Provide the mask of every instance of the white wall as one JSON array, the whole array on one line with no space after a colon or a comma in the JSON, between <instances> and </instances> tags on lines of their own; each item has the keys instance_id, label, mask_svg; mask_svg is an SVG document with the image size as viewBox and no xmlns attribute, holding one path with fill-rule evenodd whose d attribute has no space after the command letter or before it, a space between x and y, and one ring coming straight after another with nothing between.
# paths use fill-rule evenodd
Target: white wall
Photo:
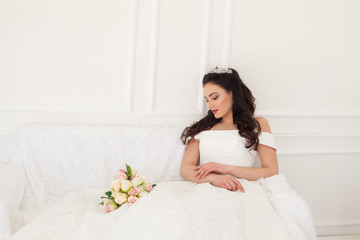
<instances>
[{"instance_id":1,"label":"white wall","mask_svg":"<svg viewBox=\"0 0 360 240\"><path fill-rule=\"evenodd\" d=\"M265 116L269 121L279 147L278 155L281 171L286 174L289 182L294 189L307 200L313 213L318 234L360 233L360 189L357 185L360 180L358 172L360 168L360 97L357 93L360 89L360 1L356 0L251 1L231 0L124 0L120 1L70 0L57 1L41 0L0 0L0 131L2 138L12 129L19 125L32 123L68 124L165 125L188 125L203 116L207 109L202 94L201 77L209 68L217 65L230 66L238 70L243 80L249 87L257 100L257 115Z\"/></svg>"}]
</instances>

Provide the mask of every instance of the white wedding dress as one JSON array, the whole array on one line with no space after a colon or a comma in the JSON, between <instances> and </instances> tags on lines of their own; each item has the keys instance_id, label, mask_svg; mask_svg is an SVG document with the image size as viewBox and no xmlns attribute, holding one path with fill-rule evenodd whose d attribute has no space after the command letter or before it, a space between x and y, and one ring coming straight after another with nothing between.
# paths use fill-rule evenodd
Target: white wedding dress
<instances>
[{"instance_id":1,"label":"white wedding dress","mask_svg":"<svg viewBox=\"0 0 360 240\"><path fill-rule=\"evenodd\" d=\"M9 238L9 240L24 239L49 239L53 240L78 239L137 239L156 240L180 239L233 240L238 239L251 240L311 240L316 239L311 213L306 202L289 186L283 173L254 181L238 178L245 189L245 193L239 191L231 191L205 183L199 184L187 181L161 182L147 195L139 199L134 205L126 204L115 211L106 214L103 206L98 204L101 200L99 196L109 189L88 189L68 195L49 210L43 213ZM245 148L245 139L239 135L237 130L206 130L194 137L200 141L200 165L212 161L224 164L248 167L259 167L261 163L257 152ZM259 138L260 143L277 149L272 134L263 132Z\"/></svg>"}]
</instances>

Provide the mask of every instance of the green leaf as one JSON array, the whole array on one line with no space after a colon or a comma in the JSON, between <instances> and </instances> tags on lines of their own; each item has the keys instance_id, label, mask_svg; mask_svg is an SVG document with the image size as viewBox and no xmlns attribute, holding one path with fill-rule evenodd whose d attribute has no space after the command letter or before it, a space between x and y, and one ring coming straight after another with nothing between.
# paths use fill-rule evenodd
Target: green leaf
<instances>
[{"instance_id":1,"label":"green leaf","mask_svg":"<svg viewBox=\"0 0 360 240\"><path fill-rule=\"evenodd\" d=\"M125 164L126 166L127 174L129 179L131 176L131 167L129 165Z\"/></svg>"},{"instance_id":2,"label":"green leaf","mask_svg":"<svg viewBox=\"0 0 360 240\"><path fill-rule=\"evenodd\" d=\"M152 187L154 187L158 184L152 184Z\"/></svg>"},{"instance_id":3,"label":"green leaf","mask_svg":"<svg viewBox=\"0 0 360 240\"><path fill-rule=\"evenodd\" d=\"M98 204L103 205L105 204L102 202Z\"/></svg>"},{"instance_id":4,"label":"green leaf","mask_svg":"<svg viewBox=\"0 0 360 240\"><path fill-rule=\"evenodd\" d=\"M100 198L103 198L113 200L113 198L111 197L107 197L103 196Z\"/></svg>"},{"instance_id":5,"label":"green leaf","mask_svg":"<svg viewBox=\"0 0 360 240\"><path fill-rule=\"evenodd\" d=\"M111 197L111 193L112 195L111 191L109 191L105 193L108 197Z\"/></svg>"}]
</instances>

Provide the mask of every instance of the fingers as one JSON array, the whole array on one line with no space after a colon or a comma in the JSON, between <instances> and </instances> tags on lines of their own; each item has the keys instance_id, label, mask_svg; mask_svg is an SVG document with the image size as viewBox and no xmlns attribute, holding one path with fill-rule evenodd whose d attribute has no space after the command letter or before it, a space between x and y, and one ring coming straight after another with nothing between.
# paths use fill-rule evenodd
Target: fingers
<instances>
[{"instance_id":1,"label":"fingers","mask_svg":"<svg viewBox=\"0 0 360 240\"><path fill-rule=\"evenodd\" d=\"M205 175L208 169L204 169L202 172L201 176L200 174L199 177L200 179L204 177L205 177Z\"/></svg>"},{"instance_id":2,"label":"fingers","mask_svg":"<svg viewBox=\"0 0 360 240\"><path fill-rule=\"evenodd\" d=\"M198 172L193 176L197 177L202 173L203 169L198 167L193 169L196 171Z\"/></svg>"},{"instance_id":3,"label":"fingers","mask_svg":"<svg viewBox=\"0 0 360 240\"><path fill-rule=\"evenodd\" d=\"M228 190L229 190L227 186L225 184L223 184L221 185L219 186L225 189Z\"/></svg>"},{"instance_id":4,"label":"fingers","mask_svg":"<svg viewBox=\"0 0 360 240\"><path fill-rule=\"evenodd\" d=\"M232 187L228 187L228 191L229 190L234 191L239 190L244 193L245 193L245 189L244 188L240 182L240 181L235 178L234 179L233 178L231 182L230 180L228 186L230 185Z\"/></svg>"},{"instance_id":5,"label":"fingers","mask_svg":"<svg viewBox=\"0 0 360 240\"><path fill-rule=\"evenodd\" d=\"M236 190L236 184L231 181L226 181L223 183L227 186L226 187L229 191L233 191Z\"/></svg>"},{"instance_id":6,"label":"fingers","mask_svg":"<svg viewBox=\"0 0 360 240\"><path fill-rule=\"evenodd\" d=\"M214 170L210 168L206 170L205 171L201 178L205 178L209 173L213 171Z\"/></svg>"},{"instance_id":7,"label":"fingers","mask_svg":"<svg viewBox=\"0 0 360 240\"><path fill-rule=\"evenodd\" d=\"M207 163L202 165L196 166L194 168L194 170L199 172L197 173L200 173L200 171L205 170L211 167L212 165L209 164L211 163Z\"/></svg>"},{"instance_id":8,"label":"fingers","mask_svg":"<svg viewBox=\"0 0 360 240\"><path fill-rule=\"evenodd\" d=\"M194 169L196 171L197 171L195 175L193 176L197 177L200 173L201 172Z\"/></svg>"},{"instance_id":9,"label":"fingers","mask_svg":"<svg viewBox=\"0 0 360 240\"><path fill-rule=\"evenodd\" d=\"M200 178L201 179L206 177L208 173L208 171L204 171L204 172Z\"/></svg>"},{"instance_id":10,"label":"fingers","mask_svg":"<svg viewBox=\"0 0 360 240\"><path fill-rule=\"evenodd\" d=\"M237 186L235 182L234 181L230 181L231 189L233 191L237 190Z\"/></svg>"},{"instance_id":11,"label":"fingers","mask_svg":"<svg viewBox=\"0 0 360 240\"><path fill-rule=\"evenodd\" d=\"M231 185L229 184L230 183L225 181L223 184L226 186L226 189L231 191Z\"/></svg>"},{"instance_id":12,"label":"fingers","mask_svg":"<svg viewBox=\"0 0 360 240\"><path fill-rule=\"evenodd\" d=\"M202 168L195 174L195 178L196 177L199 179L206 177L212 170L211 168Z\"/></svg>"},{"instance_id":13,"label":"fingers","mask_svg":"<svg viewBox=\"0 0 360 240\"><path fill-rule=\"evenodd\" d=\"M204 169L200 169L198 172L197 177L200 179L203 175L206 170L207 169L202 168Z\"/></svg>"},{"instance_id":14,"label":"fingers","mask_svg":"<svg viewBox=\"0 0 360 240\"><path fill-rule=\"evenodd\" d=\"M245 190L241 183L237 180L235 180L235 182L237 186L238 189L240 189L240 191L245 192Z\"/></svg>"},{"instance_id":15,"label":"fingers","mask_svg":"<svg viewBox=\"0 0 360 240\"><path fill-rule=\"evenodd\" d=\"M203 168L209 166L208 164L202 164L204 165L195 166L194 170L198 170Z\"/></svg>"}]
</instances>

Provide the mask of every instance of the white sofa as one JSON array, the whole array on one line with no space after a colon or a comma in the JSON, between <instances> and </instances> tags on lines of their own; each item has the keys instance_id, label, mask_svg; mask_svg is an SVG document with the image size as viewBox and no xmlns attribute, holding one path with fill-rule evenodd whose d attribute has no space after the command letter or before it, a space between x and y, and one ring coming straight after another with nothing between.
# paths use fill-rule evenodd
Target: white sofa
<instances>
[{"instance_id":1,"label":"white sofa","mask_svg":"<svg viewBox=\"0 0 360 240\"><path fill-rule=\"evenodd\" d=\"M154 183L175 180L183 180L179 171L182 158L186 147L180 139L181 133L186 126L163 127L87 126L89 125L67 126L32 125L18 128L11 132L0 147L0 240L5 239L29 222L40 213L71 192L76 192L86 188L108 188L116 169L125 168L125 163L137 169L146 176L148 180Z\"/></svg>"}]
</instances>

